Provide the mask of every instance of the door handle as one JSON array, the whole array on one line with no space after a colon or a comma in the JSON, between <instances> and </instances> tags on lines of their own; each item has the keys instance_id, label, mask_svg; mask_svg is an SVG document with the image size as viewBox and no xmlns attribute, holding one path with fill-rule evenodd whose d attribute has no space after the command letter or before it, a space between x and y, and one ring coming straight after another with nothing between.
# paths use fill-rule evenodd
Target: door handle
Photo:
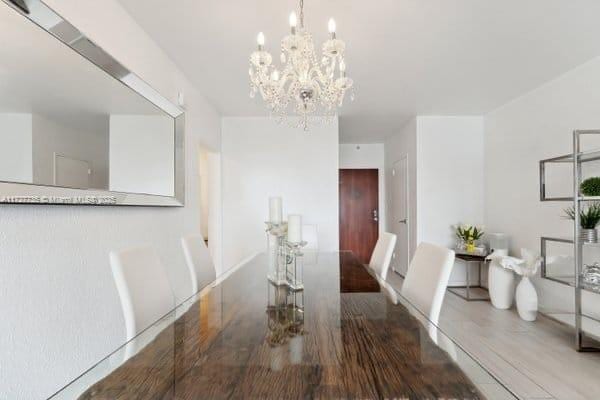
<instances>
[{"instance_id":1,"label":"door handle","mask_svg":"<svg viewBox=\"0 0 600 400\"><path fill-rule=\"evenodd\" d=\"M397 222L404 224L408 223L407 222L407 219L402 219L404 220L400 220Z\"/></svg>"},{"instance_id":2,"label":"door handle","mask_svg":"<svg viewBox=\"0 0 600 400\"><path fill-rule=\"evenodd\" d=\"M378 220L378 213L376 209L374 209L373 212L373 221L377 222Z\"/></svg>"}]
</instances>

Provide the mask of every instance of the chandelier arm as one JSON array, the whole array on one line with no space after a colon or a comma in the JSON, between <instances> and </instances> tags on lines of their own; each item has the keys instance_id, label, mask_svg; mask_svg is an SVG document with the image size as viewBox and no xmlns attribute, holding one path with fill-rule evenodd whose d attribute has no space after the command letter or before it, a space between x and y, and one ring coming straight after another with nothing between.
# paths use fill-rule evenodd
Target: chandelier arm
<instances>
[{"instance_id":1,"label":"chandelier arm","mask_svg":"<svg viewBox=\"0 0 600 400\"><path fill-rule=\"evenodd\" d=\"M329 82L331 81L328 77L324 75L320 68L316 66L315 66L311 68L309 75L313 79L312 74L316 75L316 79L317 77L321 83L325 85Z\"/></svg>"},{"instance_id":2,"label":"chandelier arm","mask_svg":"<svg viewBox=\"0 0 600 400\"><path fill-rule=\"evenodd\" d=\"M281 93L281 92L285 93L285 87L287 83L288 79L287 77L282 77L278 83L278 87L277 87L279 92Z\"/></svg>"}]
</instances>

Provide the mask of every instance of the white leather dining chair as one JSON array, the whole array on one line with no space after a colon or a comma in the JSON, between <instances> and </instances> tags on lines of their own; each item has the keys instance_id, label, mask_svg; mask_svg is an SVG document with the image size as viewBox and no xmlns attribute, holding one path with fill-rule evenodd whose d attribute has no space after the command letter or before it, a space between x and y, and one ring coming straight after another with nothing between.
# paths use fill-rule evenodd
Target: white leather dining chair
<instances>
[{"instance_id":1,"label":"white leather dining chair","mask_svg":"<svg viewBox=\"0 0 600 400\"><path fill-rule=\"evenodd\" d=\"M167 274L160 262L157 252L151 247L138 247L110 253L111 268L120 298L125 321L127 342L132 339L143 330L170 312L174 307L174 298Z\"/></svg>"},{"instance_id":2,"label":"white leather dining chair","mask_svg":"<svg viewBox=\"0 0 600 400\"><path fill-rule=\"evenodd\" d=\"M308 243L306 245L303 249L305 250L318 251L319 247L318 240L318 231L316 225L303 225L302 232L303 237L301 238Z\"/></svg>"},{"instance_id":3,"label":"white leather dining chair","mask_svg":"<svg viewBox=\"0 0 600 400\"><path fill-rule=\"evenodd\" d=\"M414 305L418 310L426 315L431 322L437 325L441 308L452 268L454 264L455 255L454 251L435 245L427 243L421 243L418 247L408 269L401 291L401 295Z\"/></svg>"},{"instance_id":4,"label":"white leather dining chair","mask_svg":"<svg viewBox=\"0 0 600 400\"><path fill-rule=\"evenodd\" d=\"M397 238L395 234L385 232L380 235L378 239L370 260L369 266L375 273L380 280L385 281L387 276Z\"/></svg>"},{"instance_id":5,"label":"white leather dining chair","mask_svg":"<svg viewBox=\"0 0 600 400\"><path fill-rule=\"evenodd\" d=\"M193 295L216 279L216 272L215 267L212 261L207 247L202 236L203 235L188 235L181 238L183 250L190 275L192 288Z\"/></svg>"},{"instance_id":6,"label":"white leather dining chair","mask_svg":"<svg viewBox=\"0 0 600 400\"><path fill-rule=\"evenodd\" d=\"M391 284L390 284L386 281L378 279L379 282L381 286L382 291L386 297L391 303L395 305L398 304L398 297L396 291Z\"/></svg>"}]
</instances>

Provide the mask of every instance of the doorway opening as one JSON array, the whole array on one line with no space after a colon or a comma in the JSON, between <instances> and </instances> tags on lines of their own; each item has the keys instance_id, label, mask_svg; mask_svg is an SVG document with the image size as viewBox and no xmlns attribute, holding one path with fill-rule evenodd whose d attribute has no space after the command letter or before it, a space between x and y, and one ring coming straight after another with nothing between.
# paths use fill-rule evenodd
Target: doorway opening
<instances>
[{"instance_id":1,"label":"doorway opening","mask_svg":"<svg viewBox=\"0 0 600 400\"><path fill-rule=\"evenodd\" d=\"M213 261L218 277L221 272L221 157L220 153L213 152L204 147L200 146L198 160L199 196L200 216L199 227Z\"/></svg>"}]
</instances>

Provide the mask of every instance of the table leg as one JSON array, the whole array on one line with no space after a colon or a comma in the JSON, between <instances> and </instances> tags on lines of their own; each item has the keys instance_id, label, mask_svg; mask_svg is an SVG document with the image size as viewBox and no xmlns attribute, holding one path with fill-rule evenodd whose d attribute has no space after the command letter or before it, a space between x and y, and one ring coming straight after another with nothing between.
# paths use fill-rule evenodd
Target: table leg
<instances>
[{"instance_id":1,"label":"table leg","mask_svg":"<svg viewBox=\"0 0 600 400\"><path fill-rule=\"evenodd\" d=\"M484 297L480 297L477 295L472 295L471 289L477 288L487 290L482 287L481 279L482 271L481 273L482 265L486 262L483 260L464 260L463 258L463 262L466 268L466 281L465 286L451 287L447 290L467 301L489 301L489 296ZM478 283L474 286L471 285L470 280L471 273L470 272L470 267L473 263L477 263L478 273Z\"/></svg>"},{"instance_id":2,"label":"table leg","mask_svg":"<svg viewBox=\"0 0 600 400\"><path fill-rule=\"evenodd\" d=\"M473 264L471 263L473 262L469 261L465 263L466 267L466 297L467 301L470 301L471 300L470 291L470 266Z\"/></svg>"}]
</instances>

